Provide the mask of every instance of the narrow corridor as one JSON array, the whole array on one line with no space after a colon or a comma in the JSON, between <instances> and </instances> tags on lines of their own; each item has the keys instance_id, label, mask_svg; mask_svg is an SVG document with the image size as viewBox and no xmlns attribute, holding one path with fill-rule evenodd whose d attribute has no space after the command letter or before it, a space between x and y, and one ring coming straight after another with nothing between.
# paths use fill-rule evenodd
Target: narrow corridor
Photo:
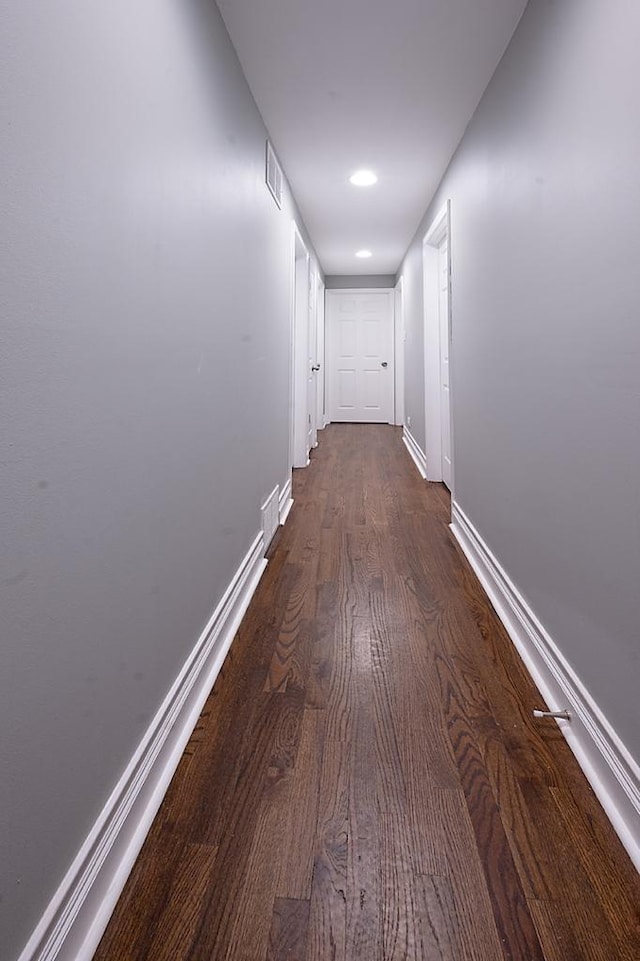
<instances>
[{"instance_id":1,"label":"narrow corridor","mask_svg":"<svg viewBox=\"0 0 640 961\"><path fill-rule=\"evenodd\" d=\"M270 562L96 955L96 961L331 961L636 961L640 956L639 879L554 723L532 720L541 699L448 529L449 499L444 486L424 484L407 455L398 429L374 425L332 425L325 430L308 470L296 473L294 510L272 546Z\"/></svg>"}]
</instances>

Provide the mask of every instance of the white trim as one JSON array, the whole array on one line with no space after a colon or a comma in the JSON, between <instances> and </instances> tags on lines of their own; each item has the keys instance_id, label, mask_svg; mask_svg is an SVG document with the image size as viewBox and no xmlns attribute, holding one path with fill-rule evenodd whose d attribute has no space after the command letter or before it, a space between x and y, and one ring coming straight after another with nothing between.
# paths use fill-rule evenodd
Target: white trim
<instances>
[{"instance_id":1,"label":"white trim","mask_svg":"<svg viewBox=\"0 0 640 961\"><path fill-rule=\"evenodd\" d=\"M457 503L453 502L451 530L478 577L547 705L550 710L569 710L572 721L557 721L563 734L635 866L640 872L640 768L618 736L610 723L509 577L505 570Z\"/></svg>"},{"instance_id":2,"label":"white trim","mask_svg":"<svg viewBox=\"0 0 640 961\"><path fill-rule=\"evenodd\" d=\"M291 475L285 483L279 497L279 521L280 525L284 525L293 506L294 502L292 495L292 480Z\"/></svg>"},{"instance_id":3,"label":"white trim","mask_svg":"<svg viewBox=\"0 0 640 961\"><path fill-rule=\"evenodd\" d=\"M311 297L311 256L297 224L293 219L292 224L292 284L291 297L292 375L290 400L291 408L291 443L290 462L293 467L305 467L309 465L308 432L308 414L309 410L308 385L308 348L310 312L312 308ZM301 259L303 268L298 272L298 263Z\"/></svg>"},{"instance_id":4,"label":"white trim","mask_svg":"<svg viewBox=\"0 0 640 961\"><path fill-rule=\"evenodd\" d=\"M437 248L447 235L448 229L449 210L450 202L447 200L442 206L433 220L427 232L424 237L423 243L427 244Z\"/></svg>"},{"instance_id":5,"label":"white trim","mask_svg":"<svg viewBox=\"0 0 640 961\"><path fill-rule=\"evenodd\" d=\"M317 282L316 312L317 316L316 331L316 364L320 364L320 370L316 372L316 447L317 445L317 432L325 428L325 328L326 324L325 315L325 286L322 276L318 272Z\"/></svg>"},{"instance_id":6,"label":"white trim","mask_svg":"<svg viewBox=\"0 0 640 961\"><path fill-rule=\"evenodd\" d=\"M425 454L420 447L411 432L405 424L403 427L403 435L402 439L422 478L426 479L427 475L426 466L426 458Z\"/></svg>"},{"instance_id":7,"label":"white trim","mask_svg":"<svg viewBox=\"0 0 640 961\"><path fill-rule=\"evenodd\" d=\"M449 265L451 261L450 214L450 202L448 199L440 209L423 238L422 247L423 269L423 321L425 400L425 444L428 467L427 480L441 482L443 478L442 469L441 377L441 361L438 274L439 264L439 246L445 237L449 239L448 249ZM453 383L454 369L453 344L450 342L449 359L450 387L450 398L453 397ZM453 426L450 407L450 427L452 462L452 491L455 466L453 460ZM451 285L449 285L448 307L449 311L449 327L451 331Z\"/></svg>"},{"instance_id":8,"label":"white trim","mask_svg":"<svg viewBox=\"0 0 640 961\"><path fill-rule=\"evenodd\" d=\"M184 750L267 563L263 556L263 537L259 533L169 692L23 951L17 961L90 961L95 951Z\"/></svg>"},{"instance_id":9,"label":"white trim","mask_svg":"<svg viewBox=\"0 0 640 961\"><path fill-rule=\"evenodd\" d=\"M405 407L405 393L404 378L405 359L404 355L406 334L405 333L404 308L404 281L401 276L394 287L394 326L395 368L394 372L395 386L395 414L394 423L398 426L404 425Z\"/></svg>"}]
</instances>

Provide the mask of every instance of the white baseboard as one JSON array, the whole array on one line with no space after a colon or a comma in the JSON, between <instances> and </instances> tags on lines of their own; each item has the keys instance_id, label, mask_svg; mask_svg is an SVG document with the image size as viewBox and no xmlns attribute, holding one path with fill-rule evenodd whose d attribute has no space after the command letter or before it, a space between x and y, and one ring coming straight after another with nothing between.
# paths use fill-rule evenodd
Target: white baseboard
<instances>
[{"instance_id":1,"label":"white baseboard","mask_svg":"<svg viewBox=\"0 0 640 961\"><path fill-rule=\"evenodd\" d=\"M404 424L403 429L403 441L422 478L426 480L426 456L416 441L408 427Z\"/></svg>"},{"instance_id":2,"label":"white baseboard","mask_svg":"<svg viewBox=\"0 0 640 961\"><path fill-rule=\"evenodd\" d=\"M557 721L563 734L635 866L640 872L640 768L620 739L607 719L489 548L460 507L453 502L451 530L474 570L550 710L569 710L572 721Z\"/></svg>"},{"instance_id":3,"label":"white baseboard","mask_svg":"<svg viewBox=\"0 0 640 961\"><path fill-rule=\"evenodd\" d=\"M279 521L280 525L284 525L293 506L294 502L292 496L292 479L290 474L288 479L285 483L280 493L279 502Z\"/></svg>"},{"instance_id":4,"label":"white baseboard","mask_svg":"<svg viewBox=\"0 0 640 961\"><path fill-rule=\"evenodd\" d=\"M18 960L23 961L90 961L100 940L190 736L267 563L263 556L263 539L260 533L256 538L140 744Z\"/></svg>"}]
</instances>

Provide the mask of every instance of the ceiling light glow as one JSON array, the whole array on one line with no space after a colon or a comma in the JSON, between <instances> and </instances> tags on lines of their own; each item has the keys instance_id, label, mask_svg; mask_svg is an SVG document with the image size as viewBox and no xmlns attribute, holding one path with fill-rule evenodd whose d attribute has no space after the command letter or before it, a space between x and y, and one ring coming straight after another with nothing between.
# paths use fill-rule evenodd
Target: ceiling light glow
<instances>
[{"instance_id":1,"label":"ceiling light glow","mask_svg":"<svg viewBox=\"0 0 640 961\"><path fill-rule=\"evenodd\" d=\"M356 252L356 257L363 259L369 258L372 256L372 252L367 249L361 249Z\"/></svg>"},{"instance_id":2,"label":"ceiling light glow","mask_svg":"<svg viewBox=\"0 0 640 961\"><path fill-rule=\"evenodd\" d=\"M362 169L353 173L349 179L351 184L362 187L372 186L377 182L378 178L376 174L370 170Z\"/></svg>"}]
</instances>

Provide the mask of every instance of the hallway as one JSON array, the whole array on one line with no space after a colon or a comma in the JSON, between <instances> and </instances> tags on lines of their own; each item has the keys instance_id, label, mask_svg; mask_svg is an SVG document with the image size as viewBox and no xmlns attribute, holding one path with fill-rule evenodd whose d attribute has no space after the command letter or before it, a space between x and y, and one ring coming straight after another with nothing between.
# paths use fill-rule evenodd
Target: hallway
<instances>
[{"instance_id":1,"label":"hallway","mask_svg":"<svg viewBox=\"0 0 640 961\"><path fill-rule=\"evenodd\" d=\"M332 425L325 430L307 471L296 471L293 512L271 548L269 564L95 957L97 961L266 961L544 961L634 961L640 956L639 879L555 724L531 719L541 700L448 530L449 496L441 485L425 485L410 461L397 429L373 425Z\"/></svg>"}]
</instances>

